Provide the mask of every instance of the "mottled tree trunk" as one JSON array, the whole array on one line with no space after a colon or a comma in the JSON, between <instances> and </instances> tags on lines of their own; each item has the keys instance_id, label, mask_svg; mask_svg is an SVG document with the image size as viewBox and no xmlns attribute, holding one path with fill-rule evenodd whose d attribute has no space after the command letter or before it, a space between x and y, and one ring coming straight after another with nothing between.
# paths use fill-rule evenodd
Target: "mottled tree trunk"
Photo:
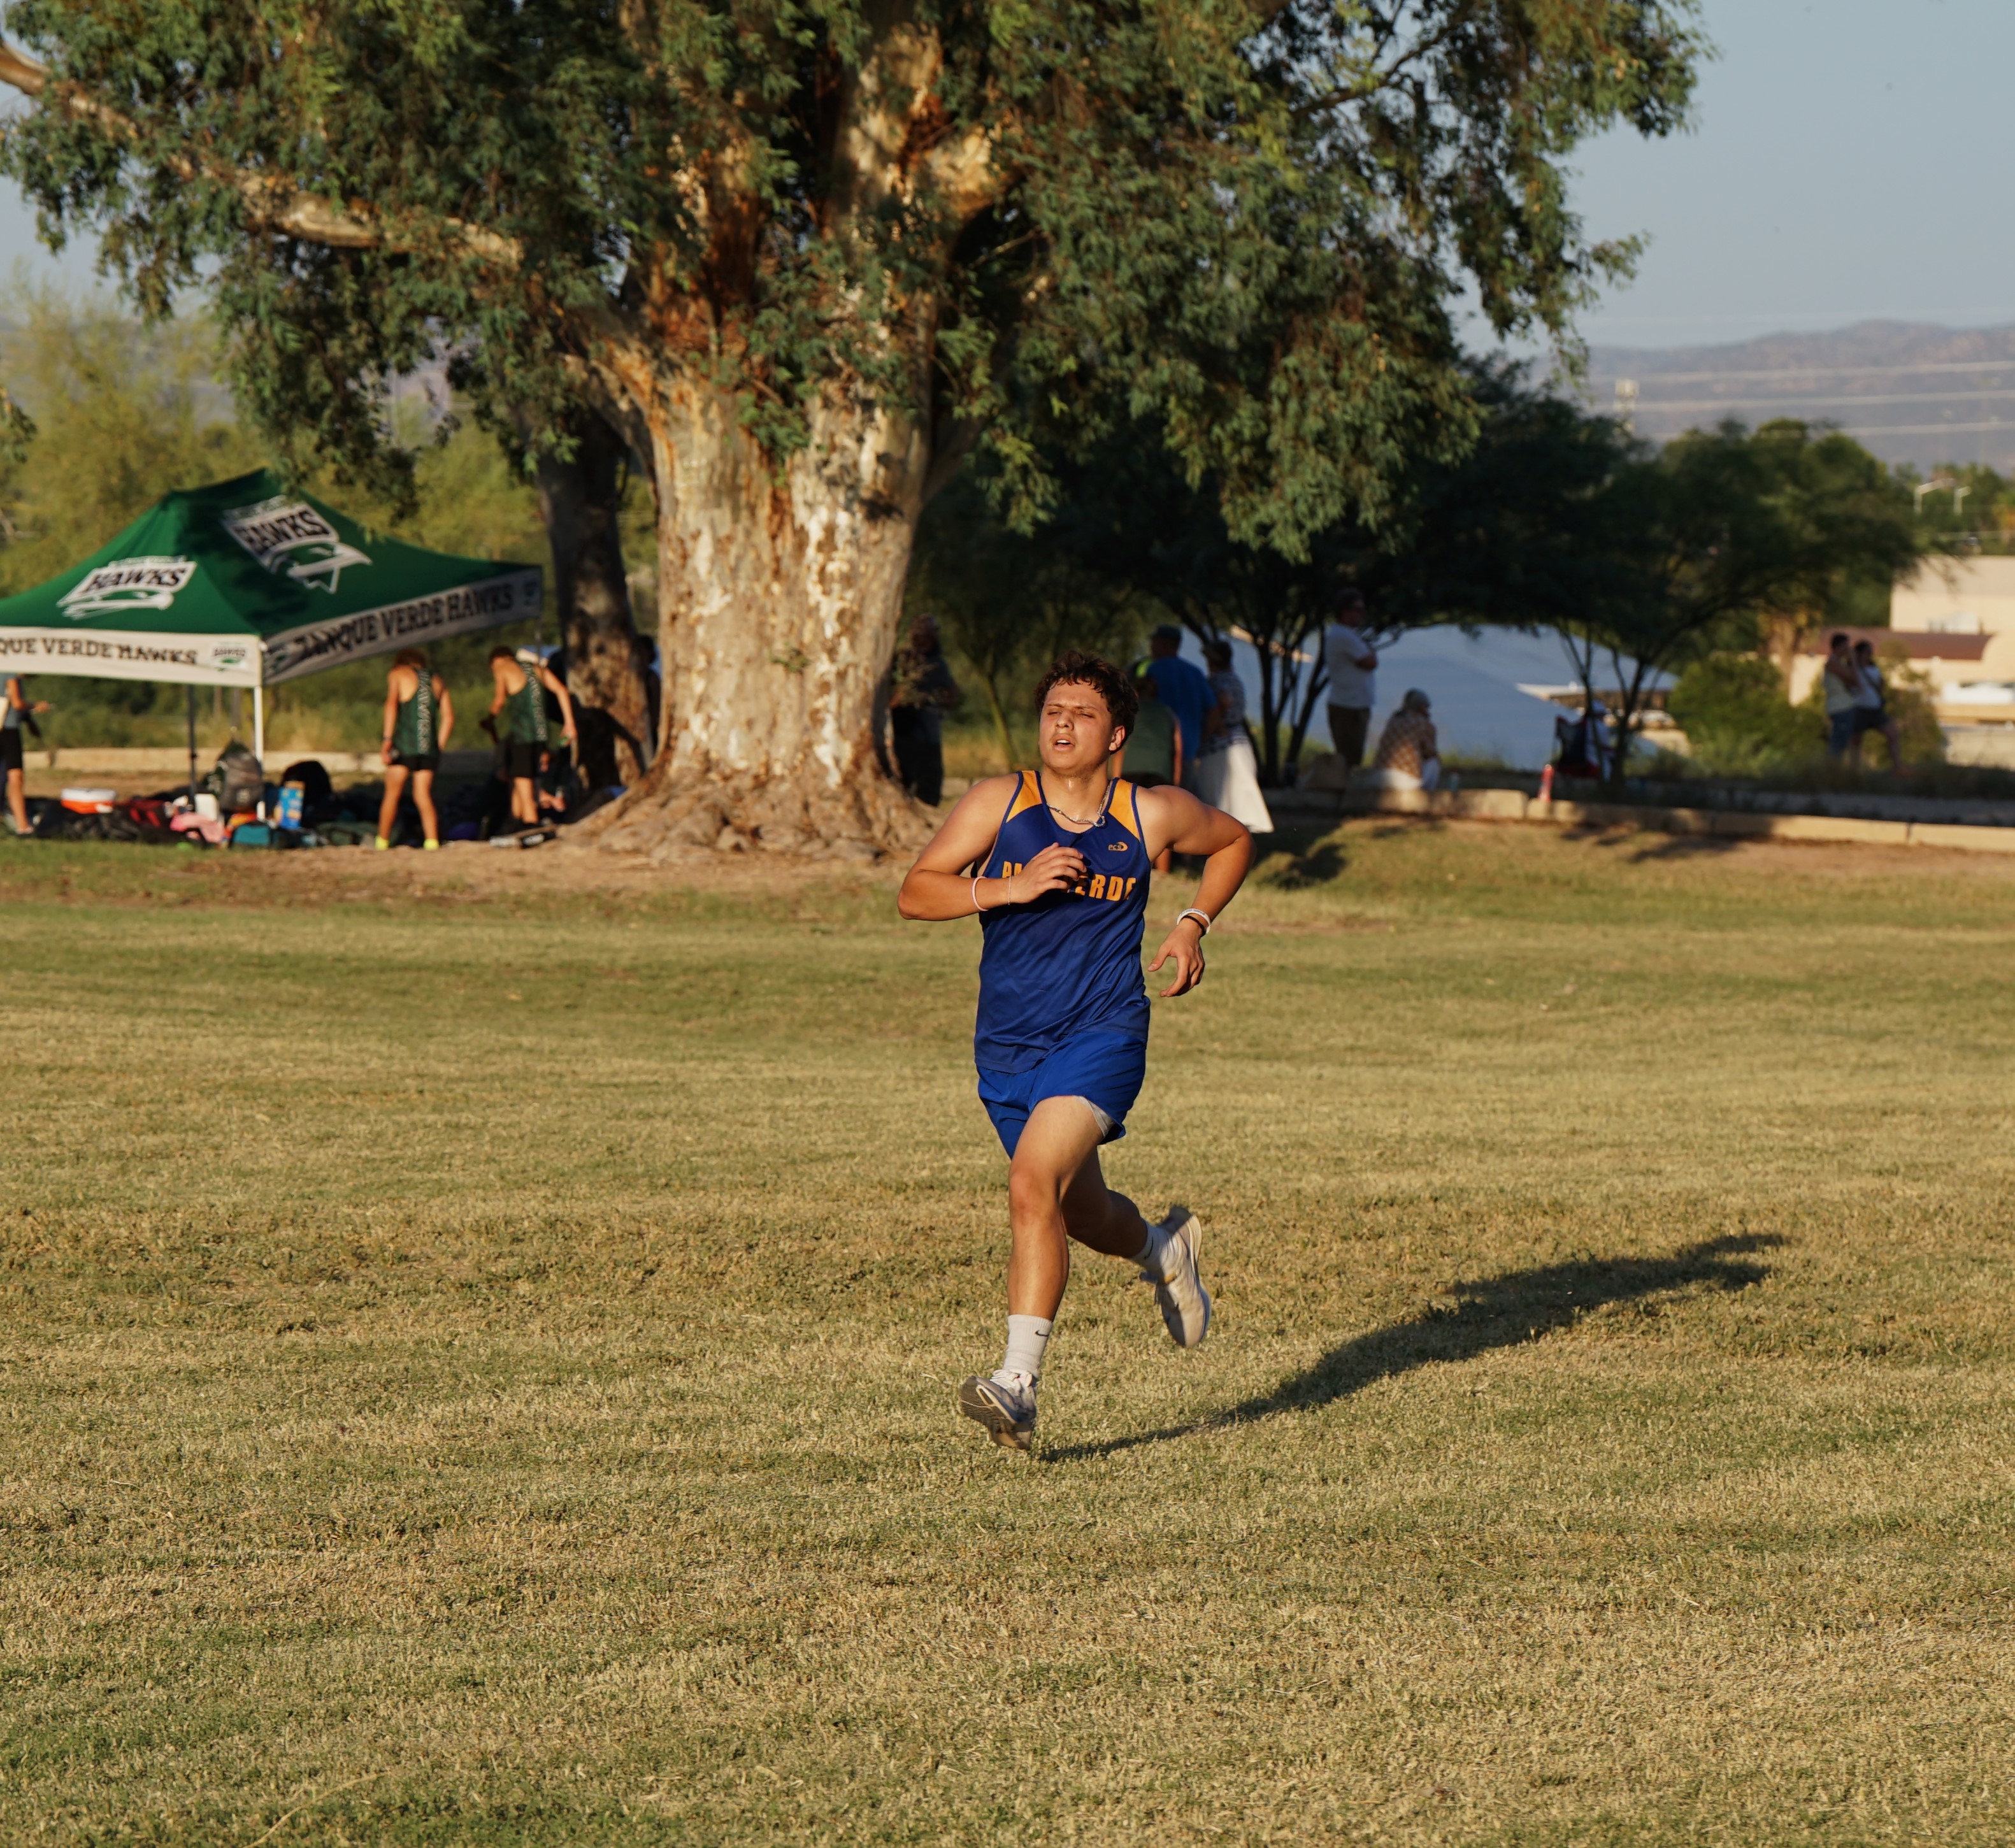
<instances>
[{"instance_id":1,"label":"mottled tree trunk","mask_svg":"<svg viewBox=\"0 0 2015 1848\"><path fill-rule=\"evenodd\" d=\"M621 804L588 825L604 845L664 859L695 852L756 849L863 859L915 845L928 831L921 812L880 767L872 737L875 687L893 654L928 458L928 439L916 418L833 394L813 410L809 443L780 464L747 430L733 394L683 375L634 393L651 445L658 498L658 586L664 687L664 743L648 776Z\"/></svg>"},{"instance_id":2,"label":"mottled tree trunk","mask_svg":"<svg viewBox=\"0 0 2015 1848\"><path fill-rule=\"evenodd\" d=\"M561 633L566 648L568 688L576 702L582 770L591 787L637 784L650 766L654 732L626 576L619 526L626 445L622 437L599 417L584 414L576 420L571 458L541 453L535 463L540 504L551 547Z\"/></svg>"}]
</instances>

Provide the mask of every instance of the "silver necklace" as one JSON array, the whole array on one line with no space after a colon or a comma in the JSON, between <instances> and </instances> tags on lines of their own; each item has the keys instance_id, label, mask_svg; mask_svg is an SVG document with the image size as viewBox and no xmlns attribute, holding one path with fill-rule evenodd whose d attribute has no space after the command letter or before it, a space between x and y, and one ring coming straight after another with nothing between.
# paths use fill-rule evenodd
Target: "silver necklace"
<instances>
[{"instance_id":1,"label":"silver necklace","mask_svg":"<svg viewBox=\"0 0 2015 1848\"><path fill-rule=\"evenodd\" d=\"M1075 823L1087 831L1101 825L1106 820L1113 783L1109 777L1098 811L1091 817L1083 817L1074 815L1048 799L1046 789L1039 774L1039 789L1042 789L1045 808L1053 814L1067 821Z\"/></svg>"}]
</instances>

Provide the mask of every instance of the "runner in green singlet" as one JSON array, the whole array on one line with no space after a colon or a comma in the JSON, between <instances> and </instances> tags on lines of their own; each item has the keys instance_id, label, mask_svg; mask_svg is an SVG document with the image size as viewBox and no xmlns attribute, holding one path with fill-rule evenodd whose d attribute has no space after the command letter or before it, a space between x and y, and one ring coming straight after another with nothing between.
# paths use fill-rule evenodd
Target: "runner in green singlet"
<instances>
[{"instance_id":1,"label":"runner in green singlet","mask_svg":"<svg viewBox=\"0 0 2015 1848\"><path fill-rule=\"evenodd\" d=\"M31 833L24 795L23 728L34 731L39 741L41 734L35 718L52 709L48 702L31 700L27 691L25 677L9 674L0 684L0 770L4 770L5 799L13 833L24 838Z\"/></svg>"},{"instance_id":2,"label":"runner in green singlet","mask_svg":"<svg viewBox=\"0 0 2015 1848\"><path fill-rule=\"evenodd\" d=\"M490 712L491 721L502 720L499 738L505 751L507 773L512 782L512 816L521 827L535 826L540 820L536 780L545 767L550 741L544 694L548 691L555 696L562 712L564 734L577 754L578 738L571 698L565 685L530 648L517 651L501 644L492 650L490 658L495 691Z\"/></svg>"},{"instance_id":3,"label":"runner in green singlet","mask_svg":"<svg viewBox=\"0 0 2015 1848\"><path fill-rule=\"evenodd\" d=\"M399 651L390 673L383 716L383 757L386 767L386 788L381 809L375 845L379 850L388 849L408 775L422 824L426 849L439 847L439 824L432 793L434 776L454 722L451 701L442 678L431 673L423 651L410 648Z\"/></svg>"}]
</instances>

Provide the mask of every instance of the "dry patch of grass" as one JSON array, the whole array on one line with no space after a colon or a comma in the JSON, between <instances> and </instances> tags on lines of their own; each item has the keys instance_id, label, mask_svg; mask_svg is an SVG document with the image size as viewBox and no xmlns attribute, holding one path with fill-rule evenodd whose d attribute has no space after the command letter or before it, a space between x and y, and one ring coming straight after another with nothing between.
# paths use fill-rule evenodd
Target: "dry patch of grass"
<instances>
[{"instance_id":1,"label":"dry patch of grass","mask_svg":"<svg viewBox=\"0 0 2015 1848\"><path fill-rule=\"evenodd\" d=\"M1785 849L1703 857L1523 831L1374 825L1278 852L1220 936L1205 991L1157 1013L1151 1083L1111 1168L1148 1201L1198 1204L1220 1321L1205 1349L1179 1355L1121 1267L1082 1264L1053 1351L1036 1460L999 1455L950 1416L953 1385L998 1347L1003 1175L968 1067L973 932L895 924L873 879L692 889L510 874L487 886L253 856L175 872L145 850L14 850L0 856L11 1150L0 1183L0 1835L156 1842L1187 1841L2001 1843L2015 1829L2009 1118L2002 974L2012 938L2000 879L1927 856L1897 871Z\"/></svg>"}]
</instances>

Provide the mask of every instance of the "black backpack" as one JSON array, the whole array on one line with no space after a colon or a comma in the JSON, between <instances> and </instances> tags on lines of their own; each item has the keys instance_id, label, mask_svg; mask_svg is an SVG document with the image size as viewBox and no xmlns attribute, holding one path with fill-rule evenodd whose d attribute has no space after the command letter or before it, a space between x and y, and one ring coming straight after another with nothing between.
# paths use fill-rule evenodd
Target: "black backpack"
<instances>
[{"instance_id":1,"label":"black backpack","mask_svg":"<svg viewBox=\"0 0 2015 1848\"><path fill-rule=\"evenodd\" d=\"M252 811L264 798L264 776L260 762L246 746L235 741L226 746L207 780L210 791L217 796L220 809L226 814Z\"/></svg>"}]
</instances>

